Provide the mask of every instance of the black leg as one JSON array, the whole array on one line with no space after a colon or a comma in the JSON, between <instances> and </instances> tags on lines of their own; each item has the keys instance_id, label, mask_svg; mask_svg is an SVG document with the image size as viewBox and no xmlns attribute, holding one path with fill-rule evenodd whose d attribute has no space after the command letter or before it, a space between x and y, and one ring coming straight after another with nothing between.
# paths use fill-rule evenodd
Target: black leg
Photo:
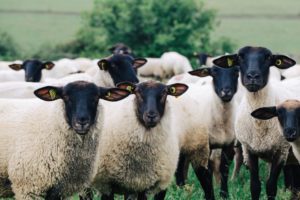
<instances>
[{"instance_id":1,"label":"black leg","mask_svg":"<svg viewBox=\"0 0 300 200\"><path fill-rule=\"evenodd\" d=\"M175 173L176 180L176 184L179 186L181 186L185 185L185 182L187 178L189 162L186 155L184 153L180 153L179 160L177 165L177 169Z\"/></svg>"},{"instance_id":2,"label":"black leg","mask_svg":"<svg viewBox=\"0 0 300 200\"><path fill-rule=\"evenodd\" d=\"M114 193L112 193L109 195L104 194L101 196L101 200L114 200Z\"/></svg>"},{"instance_id":3,"label":"black leg","mask_svg":"<svg viewBox=\"0 0 300 200\"><path fill-rule=\"evenodd\" d=\"M45 200L58 200L62 199L61 193L62 189L59 185L57 185L51 188L47 191L45 196Z\"/></svg>"},{"instance_id":4,"label":"black leg","mask_svg":"<svg viewBox=\"0 0 300 200\"><path fill-rule=\"evenodd\" d=\"M259 179L259 173L258 158L257 156L248 152L249 156L248 164L250 172L250 187L252 200L259 200L259 198L261 190L261 183Z\"/></svg>"},{"instance_id":5,"label":"black leg","mask_svg":"<svg viewBox=\"0 0 300 200\"><path fill-rule=\"evenodd\" d=\"M285 165L283 169L284 177L285 188L287 189L291 189L291 188L293 184L293 169L292 165Z\"/></svg>"},{"instance_id":6,"label":"black leg","mask_svg":"<svg viewBox=\"0 0 300 200\"><path fill-rule=\"evenodd\" d=\"M162 190L164 191L161 191L157 194L154 196L154 200L164 200L165 196L166 196L167 190Z\"/></svg>"},{"instance_id":7,"label":"black leg","mask_svg":"<svg viewBox=\"0 0 300 200\"><path fill-rule=\"evenodd\" d=\"M268 200L275 200L276 195L277 191L277 184L278 178L283 167L283 162L279 162L275 159L273 163L272 161L271 168L269 178L267 182L266 189L267 194L268 198Z\"/></svg>"},{"instance_id":8,"label":"black leg","mask_svg":"<svg viewBox=\"0 0 300 200\"><path fill-rule=\"evenodd\" d=\"M235 154L234 159L234 166L233 173L231 179L231 180L235 179L238 175L241 167L243 163L243 156L242 149L241 145L239 146L234 147Z\"/></svg>"},{"instance_id":9,"label":"black leg","mask_svg":"<svg viewBox=\"0 0 300 200\"><path fill-rule=\"evenodd\" d=\"M291 183L290 188L292 192L292 198L290 199L295 200L299 200L300 196L300 178L299 180L300 174L300 165L292 164L293 165L289 165L289 167L291 174L291 181L290 181Z\"/></svg>"},{"instance_id":10,"label":"black leg","mask_svg":"<svg viewBox=\"0 0 300 200\"><path fill-rule=\"evenodd\" d=\"M145 192L140 192L142 193L138 193L138 195L137 200L147 200L147 197Z\"/></svg>"},{"instance_id":11,"label":"black leg","mask_svg":"<svg viewBox=\"0 0 300 200\"><path fill-rule=\"evenodd\" d=\"M233 159L234 155L234 148L233 143L232 145L225 147L222 148L221 161L220 167L221 179L221 187L220 196L223 198L228 198L228 183L229 171L229 167Z\"/></svg>"},{"instance_id":12,"label":"black leg","mask_svg":"<svg viewBox=\"0 0 300 200\"><path fill-rule=\"evenodd\" d=\"M211 168L209 165L208 169L205 168L201 166L196 166L192 165L195 173L204 191L205 195L205 199L208 200L213 200L215 199L214 194L213 188L212 175Z\"/></svg>"},{"instance_id":13,"label":"black leg","mask_svg":"<svg viewBox=\"0 0 300 200\"><path fill-rule=\"evenodd\" d=\"M82 200L93 200L93 192L91 188L86 188L84 191L84 195L79 195L79 199Z\"/></svg>"}]
</instances>

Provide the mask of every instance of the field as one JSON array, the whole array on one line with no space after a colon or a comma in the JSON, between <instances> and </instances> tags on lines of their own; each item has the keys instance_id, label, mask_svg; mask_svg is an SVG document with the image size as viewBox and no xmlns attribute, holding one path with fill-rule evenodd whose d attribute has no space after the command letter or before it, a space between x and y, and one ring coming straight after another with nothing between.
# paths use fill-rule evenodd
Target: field
<instances>
[{"instance_id":1,"label":"field","mask_svg":"<svg viewBox=\"0 0 300 200\"><path fill-rule=\"evenodd\" d=\"M214 40L222 36L226 36L233 39L240 47L247 44L266 46L277 52L282 52L295 55L300 55L300 1L296 0L278 1L266 0L262 0L258 3L254 1L248 1L228 0L226 1L218 0L205 1L207 7L218 10L218 17L219 25L212 35ZM42 0L28 0L24 1L14 0L0 0L0 30L4 30L11 34L21 46L21 50L28 52L32 52L45 43L56 44L63 42L70 41L75 35L82 22L80 13L91 9L93 4L93 0L80 0L64 1L54 0L50 1Z\"/></svg>"},{"instance_id":2,"label":"field","mask_svg":"<svg viewBox=\"0 0 300 200\"><path fill-rule=\"evenodd\" d=\"M251 1L229 0L207 0L206 7L218 10L218 17L219 25L212 34L214 40L224 35L237 43L238 47L246 45L257 45L269 47L275 52L281 52L295 55L300 57L300 0L295 0L277 1L269 0ZM11 34L20 46L21 50L27 54L35 51L42 45L46 43L53 44L57 44L72 40L82 24L82 12L92 9L93 0L78 0L66 1L54 0L50 1L44 0L0 0L0 31L5 31ZM194 200L203 199L203 193L195 176L190 169L188 184L184 188L179 188L173 183L168 192L166 200L182 200L180 199ZM249 172L243 167L241 173L240 178L229 183L230 200L245 200L250 199L249 184ZM268 172L268 167L262 162L260 169L263 189L262 190L261 198L266 199L264 187ZM289 199L289 193L284 191L282 174L278 186L277 200L282 200ZM214 194L218 195L219 188L217 186Z\"/></svg>"}]
</instances>

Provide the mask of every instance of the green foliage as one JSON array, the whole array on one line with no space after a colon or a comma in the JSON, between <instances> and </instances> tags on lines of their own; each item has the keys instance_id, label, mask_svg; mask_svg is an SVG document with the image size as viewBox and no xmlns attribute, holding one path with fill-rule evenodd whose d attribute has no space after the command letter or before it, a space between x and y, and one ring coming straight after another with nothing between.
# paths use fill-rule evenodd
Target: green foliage
<instances>
[{"instance_id":1,"label":"green foliage","mask_svg":"<svg viewBox=\"0 0 300 200\"><path fill-rule=\"evenodd\" d=\"M218 52L223 52L225 47L227 51L232 49L232 42L224 40L210 42L210 34L216 24L215 15L215 11L204 9L204 5L201 1L193 0L169 0L163 2L159 0L149 0L145 1L139 0L95 0L95 4L92 12L87 14L85 18L85 23L78 34L76 41L79 45L69 49L72 54L87 56L91 56L108 55L107 48L115 43L122 42L130 46L137 56L156 57L167 51L177 51L185 55L189 56L196 51L203 51L211 53Z\"/></svg>"},{"instance_id":2,"label":"green foliage","mask_svg":"<svg viewBox=\"0 0 300 200\"><path fill-rule=\"evenodd\" d=\"M0 60L10 60L17 59L18 54L19 56L18 48L19 48L18 46L10 35L4 32L0 33Z\"/></svg>"}]
</instances>

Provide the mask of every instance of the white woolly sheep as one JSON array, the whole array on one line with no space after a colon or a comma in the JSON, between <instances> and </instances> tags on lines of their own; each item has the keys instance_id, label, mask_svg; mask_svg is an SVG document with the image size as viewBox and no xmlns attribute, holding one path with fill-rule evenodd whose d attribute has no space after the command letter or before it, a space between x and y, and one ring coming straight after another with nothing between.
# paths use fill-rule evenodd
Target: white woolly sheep
<instances>
[{"instance_id":1,"label":"white woolly sheep","mask_svg":"<svg viewBox=\"0 0 300 200\"><path fill-rule=\"evenodd\" d=\"M258 174L258 158L262 158L271 164L270 176L267 182L267 194L269 198L275 198L277 190L277 182L279 174L288 156L290 145L284 139L280 132L280 128L276 120L260 121L252 118L250 114L253 110L263 106L273 105L296 95L291 92L277 81L268 80L270 66L275 66L281 69L285 69L294 65L295 61L283 55L274 55L267 48L259 47L244 47L236 54L221 57L221 58L214 60L214 64L223 67L231 67L234 65L239 65L241 73L241 78L243 86L248 90L245 94L238 109L235 125L236 138L242 143L244 159L249 167L251 176L251 194L253 199L258 199L260 194L260 182Z\"/></svg>"},{"instance_id":2,"label":"white woolly sheep","mask_svg":"<svg viewBox=\"0 0 300 200\"><path fill-rule=\"evenodd\" d=\"M177 127L172 127L172 109L167 95L179 96L187 90L187 85L181 84L165 85L151 81L135 85L130 83L122 83L117 87L126 88L135 94L123 101L111 106L105 106L105 113L109 113L109 117L105 118L103 130L106 130L102 134L100 140L99 165L98 172L94 181L93 186L101 191L102 197L113 196L113 193L139 193L143 195L150 193L154 193L167 188L171 181L176 168L176 164L178 159L179 149L177 136L173 133L172 129ZM123 111L120 113L115 111Z\"/></svg>"},{"instance_id":3,"label":"white woolly sheep","mask_svg":"<svg viewBox=\"0 0 300 200\"><path fill-rule=\"evenodd\" d=\"M35 99L18 100L14 99L0 99L0 117L1 121L0 128L0 197L8 197L12 195L12 188L16 199L20 200L44 197L46 199L58 199L65 198L76 192L80 191L89 184L96 171L96 154L98 150L99 141L99 137L102 130L103 120L103 116L101 102L98 103L99 98L111 101L119 100L129 95L128 91L115 88L110 89L97 87L96 84L80 81L69 84L63 87L57 87L49 86L41 88L35 91L36 96L43 100ZM54 101L50 103L44 101Z\"/></svg>"}]
</instances>

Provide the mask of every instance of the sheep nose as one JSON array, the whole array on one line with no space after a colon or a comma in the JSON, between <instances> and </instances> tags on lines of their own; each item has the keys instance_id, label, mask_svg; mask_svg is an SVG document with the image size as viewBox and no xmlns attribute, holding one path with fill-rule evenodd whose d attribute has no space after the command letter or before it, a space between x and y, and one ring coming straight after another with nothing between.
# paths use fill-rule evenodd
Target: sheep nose
<instances>
[{"instance_id":1,"label":"sheep nose","mask_svg":"<svg viewBox=\"0 0 300 200\"><path fill-rule=\"evenodd\" d=\"M146 116L147 116L148 119L153 120L157 117L157 113L153 111L149 111L151 112L148 112Z\"/></svg>"},{"instance_id":2,"label":"sheep nose","mask_svg":"<svg viewBox=\"0 0 300 200\"><path fill-rule=\"evenodd\" d=\"M260 75L256 72L252 71L252 72L247 73L247 77L249 80L253 80L261 78L260 77Z\"/></svg>"},{"instance_id":3,"label":"sheep nose","mask_svg":"<svg viewBox=\"0 0 300 200\"><path fill-rule=\"evenodd\" d=\"M89 123L89 118L84 116L79 117L76 121L76 123L82 126L83 126Z\"/></svg>"},{"instance_id":4,"label":"sheep nose","mask_svg":"<svg viewBox=\"0 0 300 200\"><path fill-rule=\"evenodd\" d=\"M232 94L232 92L230 88L225 88L221 90L221 95L222 97L227 96L231 96Z\"/></svg>"}]
</instances>

